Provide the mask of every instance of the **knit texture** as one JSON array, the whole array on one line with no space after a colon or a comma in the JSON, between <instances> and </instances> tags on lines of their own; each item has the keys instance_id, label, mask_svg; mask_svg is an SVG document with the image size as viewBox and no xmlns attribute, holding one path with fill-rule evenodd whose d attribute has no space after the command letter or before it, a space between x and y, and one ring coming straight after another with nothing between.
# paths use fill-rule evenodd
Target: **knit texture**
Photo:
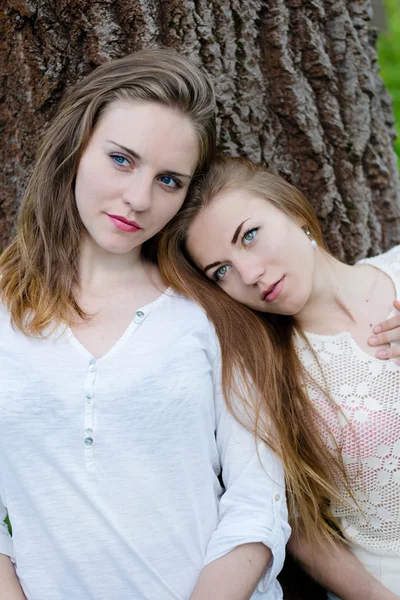
<instances>
[{"instance_id":1,"label":"knit texture","mask_svg":"<svg viewBox=\"0 0 400 600\"><path fill-rule=\"evenodd\" d=\"M400 555L400 368L393 359L382 361L364 352L347 331L333 335L306 334L316 354L320 367L305 342L298 337L296 344L301 361L315 383L307 382L308 393L324 422L329 427L331 435L324 430L325 441L334 454L339 446L347 469L352 489L357 502L352 501L341 486L345 502L332 501L333 512L341 522L345 535L356 544L370 552L382 555ZM400 276L400 245L386 253L360 262L379 268L392 279L399 300ZM325 388L327 384L331 397L330 401L317 386ZM388 317L392 317L397 311L393 310Z\"/></svg>"}]
</instances>

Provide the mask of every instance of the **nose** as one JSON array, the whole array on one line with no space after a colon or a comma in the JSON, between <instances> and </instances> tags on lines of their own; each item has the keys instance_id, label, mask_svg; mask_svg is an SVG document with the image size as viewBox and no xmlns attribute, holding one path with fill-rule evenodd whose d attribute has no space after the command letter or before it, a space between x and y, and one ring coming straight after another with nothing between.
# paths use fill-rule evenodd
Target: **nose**
<instances>
[{"instance_id":1,"label":"nose","mask_svg":"<svg viewBox=\"0 0 400 600\"><path fill-rule=\"evenodd\" d=\"M122 196L123 202L131 207L132 210L136 212L143 212L148 210L151 208L152 200L153 178L136 172L126 183Z\"/></svg>"},{"instance_id":2,"label":"nose","mask_svg":"<svg viewBox=\"0 0 400 600\"><path fill-rule=\"evenodd\" d=\"M260 279L264 273L264 268L260 262L253 256L248 256L240 259L236 265L236 268L242 280L245 285L250 286L257 284Z\"/></svg>"}]
</instances>

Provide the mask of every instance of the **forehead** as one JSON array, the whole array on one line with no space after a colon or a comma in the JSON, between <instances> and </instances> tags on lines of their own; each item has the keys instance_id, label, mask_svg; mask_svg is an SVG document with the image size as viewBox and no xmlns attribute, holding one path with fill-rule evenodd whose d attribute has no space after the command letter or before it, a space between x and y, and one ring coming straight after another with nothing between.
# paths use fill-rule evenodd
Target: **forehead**
<instances>
[{"instance_id":1,"label":"forehead","mask_svg":"<svg viewBox=\"0 0 400 600\"><path fill-rule=\"evenodd\" d=\"M250 217L262 211L268 210L270 203L264 198L255 192L245 189L240 189L226 188L215 196L207 207L203 212L204 216L209 219L223 219L224 222L230 222L244 215Z\"/></svg>"},{"instance_id":2,"label":"forehead","mask_svg":"<svg viewBox=\"0 0 400 600\"><path fill-rule=\"evenodd\" d=\"M208 206L197 215L189 228L187 240L187 248L195 262L204 268L205 265L221 258L223 254L227 254L232 247L231 241L237 227L244 221L258 215L270 204L264 199L251 191L239 189L226 189L216 195Z\"/></svg>"},{"instance_id":3,"label":"forehead","mask_svg":"<svg viewBox=\"0 0 400 600\"><path fill-rule=\"evenodd\" d=\"M92 136L91 142L95 143L110 140L133 150L145 158L147 154L163 158L168 157L171 161L178 160L190 165L194 158L198 160L199 150L199 144L195 128L189 118L177 110L155 102L129 101L119 101L112 102L105 110Z\"/></svg>"}]
</instances>

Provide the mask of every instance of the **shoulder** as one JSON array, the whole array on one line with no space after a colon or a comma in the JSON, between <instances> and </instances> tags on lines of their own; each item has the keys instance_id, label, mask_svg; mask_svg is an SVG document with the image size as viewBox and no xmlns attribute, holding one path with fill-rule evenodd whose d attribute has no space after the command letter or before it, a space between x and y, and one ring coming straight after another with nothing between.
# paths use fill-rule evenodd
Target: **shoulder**
<instances>
[{"instance_id":1,"label":"shoulder","mask_svg":"<svg viewBox=\"0 0 400 600\"><path fill-rule=\"evenodd\" d=\"M14 342L19 335L19 333L12 325L10 312L8 310L0 300L0 342L3 347L10 347Z\"/></svg>"},{"instance_id":2,"label":"shoulder","mask_svg":"<svg viewBox=\"0 0 400 600\"><path fill-rule=\"evenodd\" d=\"M397 245L388 251L377 256L361 260L356 264L366 264L379 269L388 275L392 280L397 288L400 282L400 245Z\"/></svg>"},{"instance_id":3,"label":"shoulder","mask_svg":"<svg viewBox=\"0 0 400 600\"><path fill-rule=\"evenodd\" d=\"M0 299L0 326L3 328L5 325L10 324L11 318L11 316L8 310L2 301Z\"/></svg>"},{"instance_id":4,"label":"shoulder","mask_svg":"<svg viewBox=\"0 0 400 600\"><path fill-rule=\"evenodd\" d=\"M11 317L10 313L4 303L3 298L4 297L0 297L0 330L3 331L5 326L11 322ZM2 283L3 275L0 271L0 282Z\"/></svg>"},{"instance_id":5,"label":"shoulder","mask_svg":"<svg viewBox=\"0 0 400 600\"><path fill-rule=\"evenodd\" d=\"M216 357L220 354L217 335L214 327L203 308L196 302L170 289L165 292L167 296L164 306L165 315L176 328L184 334L190 333L201 337L208 350L210 350L212 355Z\"/></svg>"},{"instance_id":6,"label":"shoulder","mask_svg":"<svg viewBox=\"0 0 400 600\"><path fill-rule=\"evenodd\" d=\"M191 299L169 288L165 293L166 301L164 305L168 311L174 314L179 315L183 318L191 317L197 322L208 323L209 321L205 312L200 305Z\"/></svg>"},{"instance_id":7,"label":"shoulder","mask_svg":"<svg viewBox=\"0 0 400 600\"><path fill-rule=\"evenodd\" d=\"M368 264L384 270L391 267L399 269L400 273L400 245L398 245L393 247L393 248L386 252L370 258L363 259L357 262L357 264Z\"/></svg>"}]
</instances>

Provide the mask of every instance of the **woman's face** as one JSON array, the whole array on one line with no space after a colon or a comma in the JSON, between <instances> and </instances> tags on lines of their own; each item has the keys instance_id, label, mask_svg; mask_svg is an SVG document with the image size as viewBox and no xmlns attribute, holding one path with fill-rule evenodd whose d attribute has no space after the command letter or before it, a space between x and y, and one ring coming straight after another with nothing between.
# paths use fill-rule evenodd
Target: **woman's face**
<instances>
[{"instance_id":1,"label":"woman's face","mask_svg":"<svg viewBox=\"0 0 400 600\"><path fill-rule=\"evenodd\" d=\"M141 245L160 231L163 227L178 211L184 200L199 159L199 143L193 126L189 119L180 113L157 103L116 101L108 107L94 131L80 161L76 178L75 195L77 207L82 221L89 235L87 239L96 246L110 253L122 254L132 252L139 253Z\"/></svg>"},{"instance_id":2,"label":"woman's face","mask_svg":"<svg viewBox=\"0 0 400 600\"><path fill-rule=\"evenodd\" d=\"M200 269L229 295L236 300L256 310L270 313L290 315L297 314L305 306L311 295L315 274L315 250L301 226L283 212L261 197L247 190L229 189L222 192L212 200L211 204L195 218L190 228L187 240L187 248L191 256Z\"/></svg>"}]
</instances>

